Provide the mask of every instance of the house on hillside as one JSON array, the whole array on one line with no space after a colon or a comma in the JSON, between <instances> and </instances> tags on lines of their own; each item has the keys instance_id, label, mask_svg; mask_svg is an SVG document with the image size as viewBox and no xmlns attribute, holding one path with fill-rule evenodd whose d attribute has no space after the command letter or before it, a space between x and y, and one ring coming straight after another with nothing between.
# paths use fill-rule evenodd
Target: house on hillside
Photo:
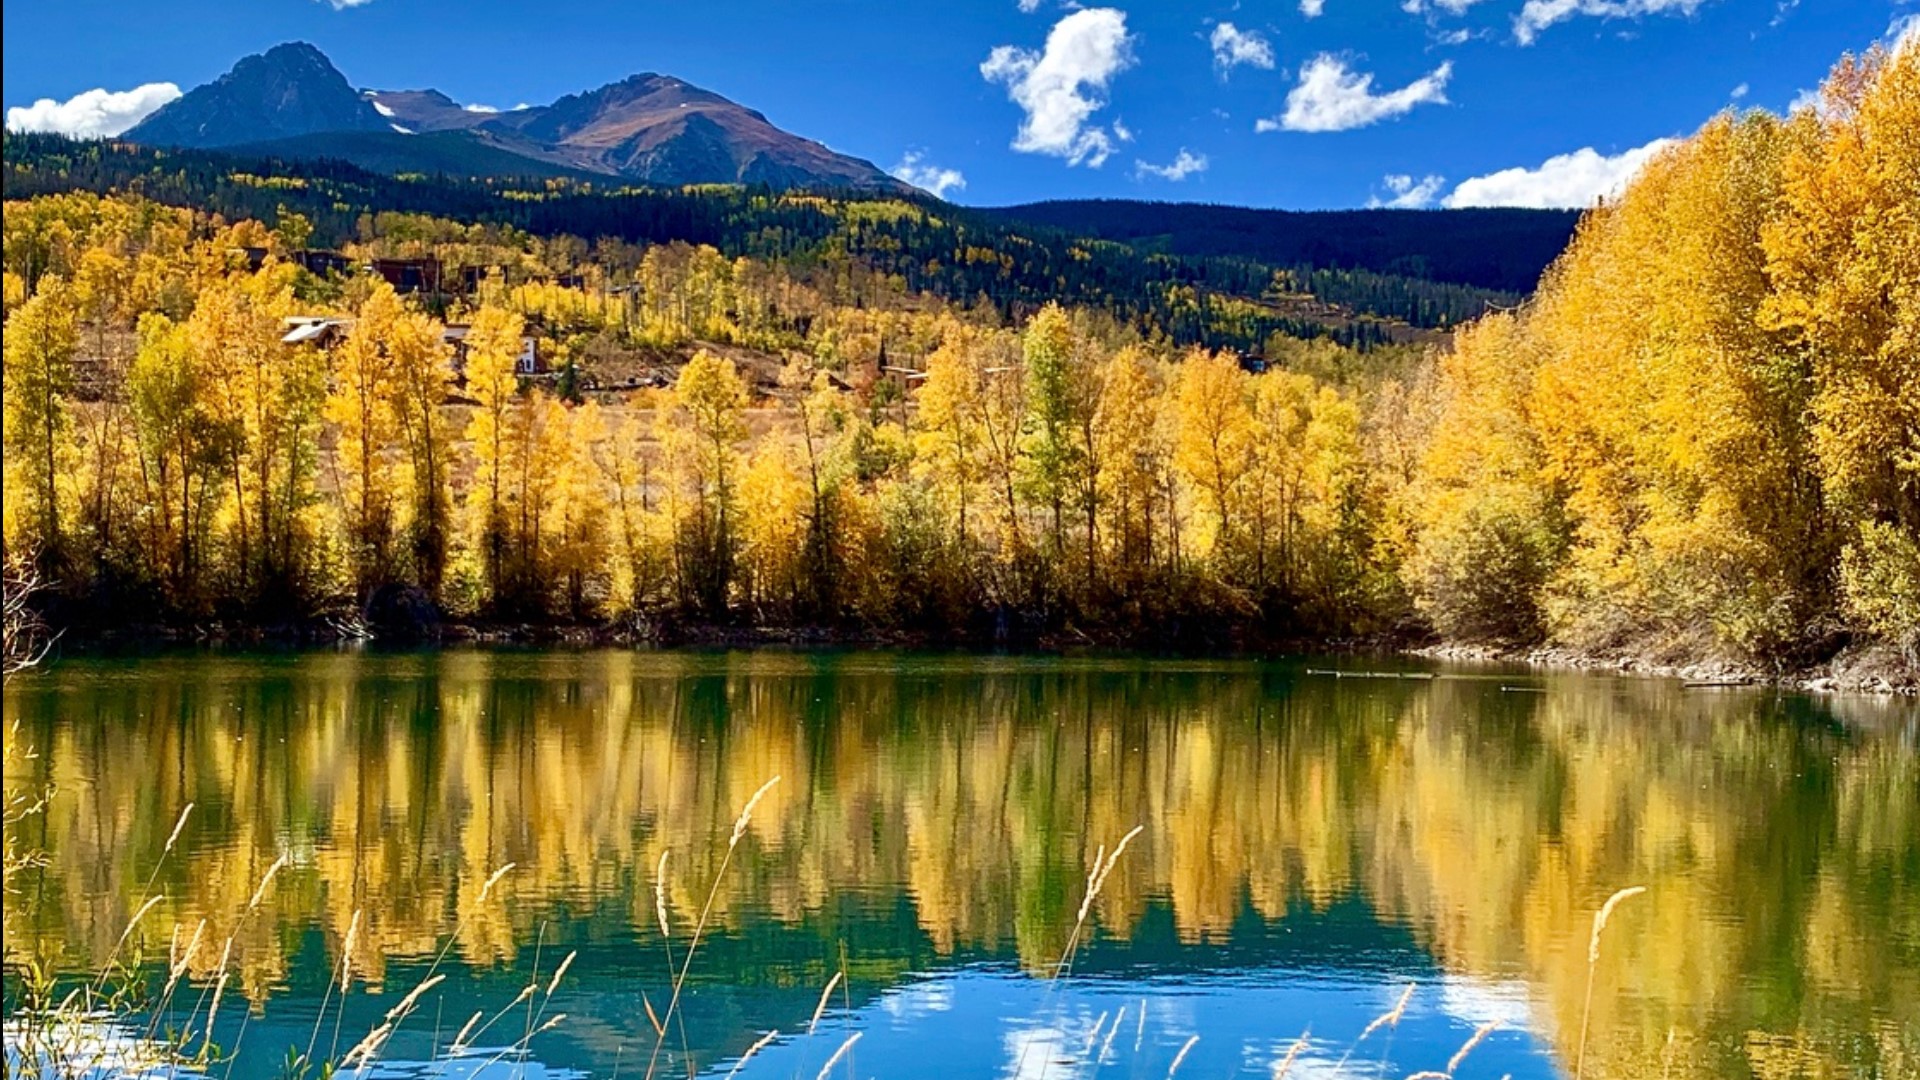
<instances>
[{"instance_id":1,"label":"house on hillside","mask_svg":"<svg viewBox=\"0 0 1920 1080\"><path fill-rule=\"evenodd\" d=\"M423 292L438 295L442 290L441 263L434 257L404 259L373 259L369 265L370 269L393 287L396 292L406 294Z\"/></svg>"},{"instance_id":2,"label":"house on hillside","mask_svg":"<svg viewBox=\"0 0 1920 1080\"><path fill-rule=\"evenodd\" d=\"M281 341L289 345L311 344L324 349L337 345L351 328L355 320L332 316L291 316L283 319L284 332Z\"/></svg>"},{"instance_id":3,"label":"house on hillside","mask_svg":"<svg viewBox=\"0 0 1920 1080\"><path fill-rule=\"evenodd\" d=\"M304 249L292 253L290 259L317 276L344 275L352 270L352 260L342 252L320 249Z\"/></svg>"},{"instance_id":4,"label":"house on hillside","mask_svg":"<svg viewBox=\"0 0 1920 1080\"><path fill-rule=\"evenodd\" d=\"M526 378L546 374L542 365L537 339L531 335L522 335L520 352L516 358L515 373ZM471 328L465 324L450 324L443 329L443 339L453 350L455 372L464 373L467 351L466 340Z\"/></svg>"}]
</instances>

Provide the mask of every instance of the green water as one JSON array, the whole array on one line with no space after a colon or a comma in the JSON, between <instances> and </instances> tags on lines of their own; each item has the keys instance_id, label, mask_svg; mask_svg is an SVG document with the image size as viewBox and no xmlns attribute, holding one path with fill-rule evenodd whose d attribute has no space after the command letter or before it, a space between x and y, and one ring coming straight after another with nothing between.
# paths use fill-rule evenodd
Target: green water
<instances>
[{"instance_id":1,"label":"green water","mask_svg":"<svg viewBox=\"0 0 1920 1080\"><path fill-rule=\"evenodd\" d=\"M1316 664L838 653L457 653L67 660L8 686L4 710L36 755L5 778L10 791L54 789L21 835L49 856L8 901L8 955L78 974L101 966L137 910L158 894L135 935L155 986L204 918L167 1015L197 1025L222 969L229 978L213 1041L238 1053L208 1076L274 1077L289 1046L348 1049L430 971L449 976L422 996L369 1075L644 1076L676 964L711 891L711 912L655 1074L726 1071L767 1030L782 1032L740 1070L741 1077L811 1077L855 1033L835 1076L1163 1076L1183 1048L1180 1076L1266 1076L1303 1031L1311 1034L1292 1077L1391 1076L1442 1068L1481 1024L1498 1023L1456 1070L1460 1078L1571 1076L1586 1018L1586 1076L1920 1076L1920 716L1911 702L1684 689L1674 682L1440 667L1433 678L1330 678ZM1607 926L1587 1013L1591 915L1609 893L1640 884ZM1093 861L1138 825L1077 935L1075 927ZM539 990L454 1056L452 1035L477 1011L494 1016L532 982ZM1355 1040L1412 985L1400 1022ZM654 880L664 852L669 936L662 939ZM730 850L742 805L778 776ZM334 982L355 923L344 1010ZM812 1032L823 988L844 970ZM517 1051L526 1031L566 1015ZM549 999L551 973L575 957Z\"/></svg>"}]
</instances>

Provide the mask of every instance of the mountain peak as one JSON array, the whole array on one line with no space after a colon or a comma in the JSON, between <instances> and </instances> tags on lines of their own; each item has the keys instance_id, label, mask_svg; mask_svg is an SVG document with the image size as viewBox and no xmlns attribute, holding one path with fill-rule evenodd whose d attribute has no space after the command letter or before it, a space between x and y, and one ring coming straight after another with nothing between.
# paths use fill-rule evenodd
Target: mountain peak
<instances>
[{"instance_id":1,"label":"mountain peak","mask_svg":"<svg viewBox=\"0 0 1920 1080\"><path fill-rule=\"evenodd\" d=\"M361 97L321 51L307 42L289 42L239 60L229 72L159 109L124 135L132 142L209 148L324 132L390 130L389 122L366 100Z\"/></svg>"},{"instance_id":2,"label":"mountain peak","mask_svg":"<svg viewBox=\"0 0 1920 1080\"><path fill-rule=\"evenodd\" d=\"M646 71L542 106L502 112L463 105L439 90L356 90L319 49L305 42L289 42L240 60L228 73L167 105L125 134L130 141L150 144L207 147L272 143L278 153L292 153L304 137L318 154L356 147L377 147L384 166L407 155L379 141L313 138L348 133L452 133L466 144L484 144L490 162L509 154L561 169L616 175L660 186L714 183L765 183L773 186L854 188L907 193L910 189L870 162L834 152L823 145L777 128L761 113L671 75Z\"/></svg>"}]
</instances>

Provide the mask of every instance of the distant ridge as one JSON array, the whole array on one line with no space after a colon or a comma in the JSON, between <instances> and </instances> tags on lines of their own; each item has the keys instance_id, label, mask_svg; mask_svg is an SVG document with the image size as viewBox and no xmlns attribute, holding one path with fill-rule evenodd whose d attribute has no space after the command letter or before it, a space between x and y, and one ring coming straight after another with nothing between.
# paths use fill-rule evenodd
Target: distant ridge
<instances>
[{"instance_id":1,"label":"distant ridge","mask_svg":"<svg viewBox=\"0 0 1920 1080\"><path fill-rule=\"evenodd\" d=\"M1515 292L1531 292L1543 270L1568 246L1579 217L1577 211L1497 208L1444 210L1360 210L1296 211L1203 204L1100 199L1046 201L980 211L999 220L1059 229L1067 233L1120 242L1139 249L1190 257L1239 256L1283 266L1345 267Z\"/></svg>"},{"instance_id":2,"label":"distant ridge","mask_svg":"<svg viewBox=\"0 0 1920 1080\"><path fill-rule=\"evenodd\" d=\"M669 75L643 73L542 106L504 111L468 108L438 90L356 90L317 47L290 42L240 60L230 72L166 105L122 136L136 144L201 148L248 147L291 159L342 159L377 171L509 176L600 174L661 186L719 183L762 184L777 188L824 188L905 194L917 191L866 160L845 155L774 126L763 114Z\"/></svg>"}]
</instances>

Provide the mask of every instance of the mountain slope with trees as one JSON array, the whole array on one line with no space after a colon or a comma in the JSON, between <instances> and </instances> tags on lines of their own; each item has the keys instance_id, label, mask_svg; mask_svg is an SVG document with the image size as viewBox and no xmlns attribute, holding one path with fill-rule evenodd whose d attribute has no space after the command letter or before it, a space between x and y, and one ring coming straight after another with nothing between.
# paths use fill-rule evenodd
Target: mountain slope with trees
<instances>
[{"instance_id":1,"label":"mountain slope with trees","mask_svg":"<svg viewBox=\"0 0 1920 1080\"><path fill-rule=\"evenodd\" d=\"M1158 254L1042 228L1015 225L926 197L894 199L859 193L814 194L735 186L639 187L576 179L463 178L451 175L389 175L334 161L304 161L220 151L158 151L121 142L75 142L55 136L8 133L5 143L7 191L16 197L76 191L138 193L169 204L276 223L284 212L300 214L316 245L335 245L367 235L381 213L422 213L468 223L505 226L546 237L614 238L633 243L686 242L805 268L854 264L945 300L995 307L1008 318L1055 300L1100 308L1152 335L1264 356L1269 338L1327 336L1362 347L1419 340L1497 306L1517 304L1519 294L1358 270L1277 266L1234 257L1191 258ZM459 138L459 132L419 138Z\"/></svg>"}]
</instances>

